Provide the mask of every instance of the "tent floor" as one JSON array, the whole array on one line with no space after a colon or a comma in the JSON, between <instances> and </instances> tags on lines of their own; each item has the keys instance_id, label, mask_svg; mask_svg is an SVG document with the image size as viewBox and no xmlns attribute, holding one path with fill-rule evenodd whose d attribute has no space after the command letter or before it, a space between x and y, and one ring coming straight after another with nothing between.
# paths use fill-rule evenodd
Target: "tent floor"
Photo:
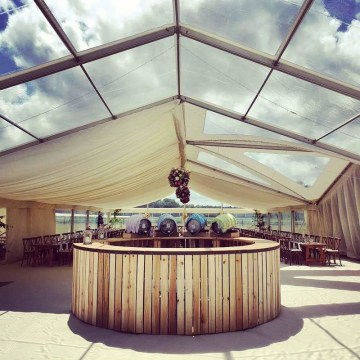
<instances>
[{"instance_id":1,"label":"tent floor","mask_svg":"<svg viewBox=\"0 0 360 360\"><path fill-rule=\"evenodd\" d=\"M170 336L125 334L95 327L81 322L70 314L72 268L67 266L49 268L45 267L20 267L20 263L0 265L0 359L112 359L116 358L136 360L141 359L189 359L259 359L360 359L360 262L343 259L343 266L310 266L281 264L282 311L279 317L268 323L245 331L214 335L190 336Z\"/></svg>"}]
</instances>

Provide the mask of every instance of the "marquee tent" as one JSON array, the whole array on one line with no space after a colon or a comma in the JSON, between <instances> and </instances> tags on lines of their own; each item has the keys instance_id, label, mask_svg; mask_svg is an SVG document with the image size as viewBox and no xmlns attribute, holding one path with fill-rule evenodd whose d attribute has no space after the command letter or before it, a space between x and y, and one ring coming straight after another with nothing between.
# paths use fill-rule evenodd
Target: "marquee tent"
<instances>
[{"instance_id":1,"label":"marquee tent","mask_svg":"<svg viewBox=\"0 0 360 360\"><path fill-rule=\"evenodd\" d=\"M360 257L360 62L360 3L354 0L339 2L328 0L242 0L214 1L192 0L102 1L6 0L0 7L0 207L50 209L62 207L81 209L111 209L141 205L174 193L166 180L171 168L183 166L191 171L190 189L211 198L238 206L261 210L305 208L309 214L309 231L345 237L348 256Z\"/></svg>"}]
</instances>

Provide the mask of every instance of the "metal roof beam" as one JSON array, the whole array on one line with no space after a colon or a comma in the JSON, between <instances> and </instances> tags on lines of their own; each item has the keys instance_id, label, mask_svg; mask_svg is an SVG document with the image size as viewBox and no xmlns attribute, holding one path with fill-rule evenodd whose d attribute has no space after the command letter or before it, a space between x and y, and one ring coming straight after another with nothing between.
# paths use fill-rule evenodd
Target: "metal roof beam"
<instances>
[{"instance_id":1,"label":"metal roof beam","mask_svg":"<svg viewBox=\"0 0 360 360\"><path fill-rule=\"evenodd\" d=\"M221 140L217 141L213 140L189 140L185 142L189 145L199 146L218 147L238 148L249 149L265 150L282 151L306 152L312 152L311 150L307 150L290 146L283 145L283 146L279 145L265 144L255 144L243 142L241 140L237 141L233 141Z\"/></svg>"},{"instance_id":2,"label":"metal roof beam","mask_svg":"<svg viewBox=\"0 0 360 360\"><path fill-rule=\"evenodd\" d=\"M202 167L208 170L216 172L234 179L235 180L247 183L258 188L260 192L262 190L268 193L272 193L276 195L280 195L283 197L289 198L303 203L306 204L312 204L312 202L299 197L288 194L282 192L257 183L246 179L239 176L234 175L227 172L204 164L197 161L189 160L186 162L191 163ZM206 174L202 174L205 175L206 177Z\"/></svg>"},{"instance_id":3,"label":"metal roof beam","mask_svg":"<svg viewBox=\"0 0 360 360\"><path fill-rule=\"evenodd\" d=\"M0 78L0 90L24 83L46 76L66 70L93 61L122 52L143 45L166 38L175 34L175 26L164 26L160 28L146 32L140 35L130 37L76 53L77 59L70 55L64 57L41 65L4 76Z\"/></svg>"},{"instance_id":4,"label":"metal roof beam","mask_svg":"<svg viewBox=\"0 0 360 360\"><path fill-rule=\"evenodd\" d=\"M333 156L339 157L348 161L360 163L360 156L342 149L333 146L318 142L312 139L300 135L262 122L254 118L248 117L244 117L244 115L228 110L219 107L209 103L194 99L189 97L181 96L181 100L188 103L202 108L228 117L245 123L279 134L306 144L311 147L316 151L316 149L321 149Z\"/></svg>"},{"instance_id":5,"label":"metal roof beam","mask_svg":"<svg viewBox=\"0 0 360 360\"><path fill-rule=\"evenodd\" d=\"M180 25L180 31L181 35L240 57L267 67L317 85L353 98L359 100L360 100L360 88L334 79L329 77L304 68L284 60L280 60L277 62L276 56L270 55L238 44L197 29L191 27L187 25Z\"/></svg>"}]
</instances>

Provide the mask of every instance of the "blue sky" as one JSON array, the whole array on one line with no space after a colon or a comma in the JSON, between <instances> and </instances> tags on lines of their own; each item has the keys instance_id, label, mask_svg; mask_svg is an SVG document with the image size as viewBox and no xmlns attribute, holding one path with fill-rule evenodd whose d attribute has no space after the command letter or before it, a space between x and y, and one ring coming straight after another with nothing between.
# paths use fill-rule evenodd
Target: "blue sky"
<instances>
[{"instance_id":1,"label":"blue sky","mask_svg":"<svg viewBox=\"0 0 360 360\"><path fill-rule=\"evenodd\" d=\"M324 3L326 9L327 9L331 16L336 18L342 21L341 25L338 29L338 31L343 32L347 31L349 25L354 18L356 18L356 14L360 14L360 3L355 0L325 0Z\"/></svg>"}]
</instances>

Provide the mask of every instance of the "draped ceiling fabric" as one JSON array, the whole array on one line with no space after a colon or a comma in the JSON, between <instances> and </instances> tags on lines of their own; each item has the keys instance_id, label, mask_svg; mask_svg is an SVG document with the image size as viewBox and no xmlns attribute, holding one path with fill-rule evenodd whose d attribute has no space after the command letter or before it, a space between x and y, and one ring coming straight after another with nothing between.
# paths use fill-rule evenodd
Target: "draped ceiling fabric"
<instances>
[{"instance_id":1,"label":"draped ceiling fabric","mask_svg":"<svg viewBox=\"0 0 360 360\"><path fill-rule=\"evenodd\" d=\"M312 208L327 192L327 197L342 179L341 175L351 164L360 165L360 65L359 28L360 3L355 0L338 1L316 0L220 1L148 0L144 2L117 0L84 2L77 0L7 0L0 5L0 207L30 207L104 210L142 205L175 193L166 180L171 168L184 166L191 171L189 189L218 201L263 212L281 209ZM345 189L329 203L322 199L318 209L310 219L310 225L325 227L324 223L333 224L332 232L344 234L350 253L358 254L356 230L359 208L354 201L359 191L358 172L352 172ZM345 220L351 222L346 231Z\"/></svg>"}]
</instances>

